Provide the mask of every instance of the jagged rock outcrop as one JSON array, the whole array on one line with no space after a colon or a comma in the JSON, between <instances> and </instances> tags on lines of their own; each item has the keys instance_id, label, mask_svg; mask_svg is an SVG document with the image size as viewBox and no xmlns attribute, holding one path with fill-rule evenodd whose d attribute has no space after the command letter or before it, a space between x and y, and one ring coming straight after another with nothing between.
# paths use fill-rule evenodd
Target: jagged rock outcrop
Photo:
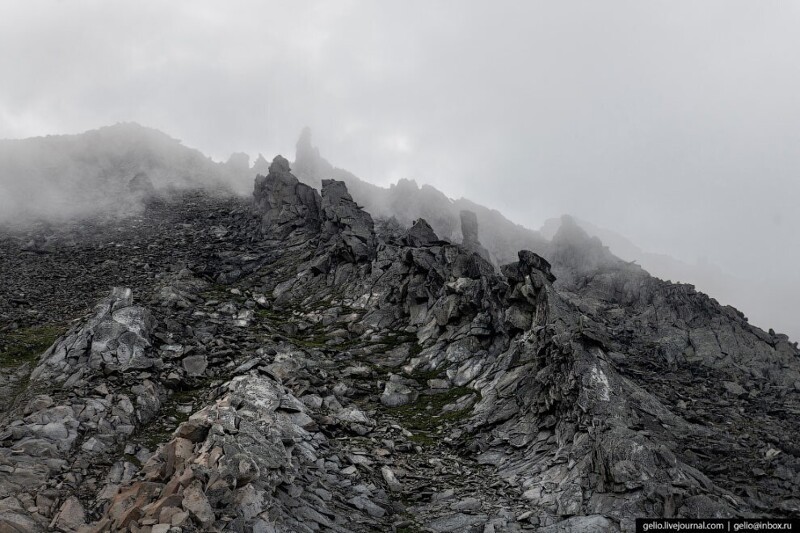
<instances>
[{"instance_id":1,"label":"jagged rock outcrop","mask_svg":"<svg viewBox=\"0 0 800 533\"><path fill-rule=\"evenodd\" d=\"M270 166L270 173L266 176L260 175L256 177L254 194L255 208L262 216L262 230L268 234L273 234L279 237L285 237L296 229L313 231L319 229L321 222L321 199L318 192L307 185L301 183L291 174L288 161L281 156L276 156Z\"/></svg>"},{"instance_id":2,"label":"jagged rock outcrop","mask_svg":"<svg viewBox=\"0 0 800 533\"><path fill-rule=\"evenodd\" d=\"M431 245L440 242L439 238L429 224L425 220L420 218L415 221L411 228L408 229L405 234L405 241L409 246L418 247Z\"/></svg>"},{"instance_id":3,"label":"jagged rock outcrop","mask_svg":"<svg viewBox=\"0 0 800 533\"><path fill-rule=\"evenodd\" d=\"M489 265L470 268L464 255L448 255L453 248L444 245L441 256L425 257L420 249L409 251L415 268L425 268L423 277L408 271L392 276L393 268L379 268L381 283L371 282L365 322L385 327L402 320L403 315L382 303L396 300L392 287L402 286L410 323L419 325L417 336L423 349L418 357L411 358L403 370L409 373L447 368L448 386L471 386L481 394L467 431L474 435L470 445L482 463L494 465L502 476L519 483L537 513L535 525L546 526L579 514L587 519L569 519L572 526L603 523L606 530L631 529L633 516L729 516L750 505L688 463L664 442L707 438L717 432L677 416L659 399L635 381L621 375L615 366L626 349L625 342L584 295L567 292L565 299L552 284L555 280L549 262L533 252L521 251L518 263L503 267L504 280L496 276ZM584 276L598 272L616 281L641 271L616 259L596 240L565 224L563 232L553 240L551 255L567 279L565 287L585 292L574 284ZM402 404L410 400L407 384L387 386L381 401ZM642 411L659 420L661 429L641 432ZM312 293L313 279L293 287L294 293ZM767 363L775 356L765 353L760 358ZM798 366L796 360L782 360L789 367ZM377 265L388 264L379 251ZM349 287L346 293L359 294L359 288ZM418 290L410 280L424 280Z\"/></svg>"},{"instance_id":4,"label":"jagged rock outcrop","mask_svg":"<svg viewBox=\"0 0 800 533\"><path fill-rule=\"evenodd\" d=\"M81 383L84 374L95 372L125 372L131 369L145 370L154 366L156 362L149 352L150 345L149 338L153 328L153 318L147 310L132 304L132 293L130 289L115 288L109 298L96 306L94 316L80 329L70 333L59 343L43 354L42 359L31 375L31 379L59 383L63 382L65 387L71 387Z\"/></svg>"},{"instance_id":5,"label":"jagged rock outcrop","mask_svg":"<svg viewBox=\"0 0 800 533\"><path fill-rule=\"evenodd\" d=\"M101 531L233 530L286 532L419 530L427 532L632 531L634 517L793 516L800 514L800 428L800 352L784 336L750 326L742 315L685 286L666 283L623 261L568 222L545 250L523 250L499 269L466 247L441 240L423 219L407 230L390 220L377 223L353 201L342 181L325 181L321 194L297 181L284 158L275 158L267 176L257 177L253 212L209 199L149 206L162 217L183 213L186 223L165 223L152 216L129 234L113 231L103 238L141 267L124 274L145 293L135 306L129 291L118 290L35 361L30 386L17 392L0 425L0 524L10 530L74 530L84 524ZM59 262L83 269L79 248L52 246ZM156 262L161 255L183 259L173 269ZM15 280L21 263L0 259ZM150 277L136 278L150 262L160 266ZM140 236L161 247L157 255ZM31 314L3 306L4 313Z\"/></svg>"},{"instance_id":6,"label":"jagged rock outcrop","mask_svg":"<svg viewBox=\"0 0 800 533\"><path fill-rule=\"evenodd\" d=\"M348 192L344 182L333 180L322 180L322 200L321 204L323 221L322 234L324 238L340 240L352 262L366 261L374 258L376 245L374 226L371 216L356 204Z\"/></svg>"},{"instance_id":7,"label":"jagged rock outcrop","mask_svg":"<svg viewBox=\"0 0 800 533\"><path fill-rule=\"evenodd\" d=\"M269 236L277 235L284 237L298 229L308 232L314 237L320 237L325 246L336 248L343 258L352 262L367 261L374 257L376 244L374 226L371 216L356 204L348 192L344 182L333 180L323 180L321 195L314 189L298 181L291 171L285 158L276 155L267 176L257 176L254 193L255 210L262 218L262 232Z\"/></svg>"},{"instance_id":8,"label":"jagged rock outcrop","mask_svg":"<svg viewBox=\"0 0 800 533\"><path fill-rule=\"evenodd\" d=\"M462 210L474 212L480 225L485 245L492 261L498 266L515 260L517 252L521 249L530 249L541 253L547 247L547 241L539 233L513 223L497 211L464 199L453 200L434 187L408 179L401 179L388 188L379 187L361 179L348 171L334 166L320 154L319 149L313 145L310 129L305 128L300 135L296 147L295 161L292 165L294 173L301 181L319 189L323 179L334 179L344 181L353 197L375 219L393 218L406 228L411 227L415 221L421 218L425 219L440 238L452 242L460 242L462 235L462 222L460 216Z\"/></svg>"}]
</instances>

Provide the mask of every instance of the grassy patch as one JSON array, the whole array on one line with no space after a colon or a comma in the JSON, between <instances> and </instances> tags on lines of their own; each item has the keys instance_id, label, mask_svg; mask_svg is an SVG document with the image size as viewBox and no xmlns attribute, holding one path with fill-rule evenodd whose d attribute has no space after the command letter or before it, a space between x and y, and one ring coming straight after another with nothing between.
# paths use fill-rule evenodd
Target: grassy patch
<instances>
[{"instance_id":1,"label":"grassy patch","mask_svg":"<svg viewBox=\"0 0 800 533\"><path fill-rule=\"evenodd\" d=\"M408 429L413 432L431 432L446 423L455 422L468 416L469 409L442 413L442 409L447 405L468 394L477 394L477 392L465 387L456 387L438 394L420 396L416 402L398 407L389 409L389 413L393 415ZM425 440L431 437L414 435L419 439ZM420 442L426 444L429 442Z\"/></svg>"},{"instance_id":2,"label":"grassy patch","mask_svg":"<svg viewBox=\"0 0 800 533\"><path fill-rule=\"evenodd\" d=\"M410 345L409 350L412 355L419 352L421 349L417 343L416 335L405 332L389 332L384 337L379 340L362 342L364 347L371 347L379 349L378 353L383 353L388 352L405 345Z\"/></svg>"},{"instance_id":3,"label":"grassy patch","mask_svg":"<svg viewBox=\"0 0 800 533\"><path fill-rule=\"evenodd\" d=\"M133 464L139 468L141 468L142 464L140 460L134 455L130 454L123 454L123 458L128 462Z\"/></svg>"},{"instance_id":4,"label":"grassy patch","mask_svg":"<svg viewBox=\"0 0 800 533\"><path fill-rule=\"evenodd\" d=\"M132 440L151 451L155 451L159 445L163 444L169 441L174 431L180 424L188 419L188 415L179 412L173 408L171 409L165 409L164 412L157 415L157 419L152 421L142 428ZM167 421L169 417L174 417L176 422Z\"/></svg>"},{"instance_id":5,"label":"grassy patch","mask_svg":"<svg viewBox=\"0 0 800 533\"><path fill-rule=\"evenodd\" d=\"M63 327L51 325L25 328L3 334L0 338L0 367L6 368L19 366L27 362L34 362L43 352L48 349L64 331Z\"/></svg>"},{"instance_id":6,"label":"grassy patch","mask_svg":"<svg viewBox=\"0 0 800 533\"><path fill-rule=\"evenodd\" d=\"M282 323L288 321L291 317L291 313L287 312L281 312L270 309L266 309L260 308L255 311L255 316L262 320Z\"/></svg>"},{"instance_id":7,"label":"grassy patch","mask_svg":"<svg viewBox=\"0 0 800 533\"><path fill-rule=\"evenodd\" d=\"M233 287L214 282L215 283L210 283L208 287L199 294L205 300L217 300L223 302L229 300L233 300L241 297L229 292Z\"/></svg>"},{"instance_id":8,"label":"grassy patch","mask_svg":"<svg viewBox=\"0 0 800 533\"><path fill-rule=\"evenodd\" d=\"M289 337L290 342L298 347L310 349L316 349L331 348L325 343L330 339L323 335L309 335L311 336L300 338L302 337Z\"/></svg>"},{"instance_id":9,"label":"grassy patch","mask_svg":"<svg viewBox=\"0 0 800 533\"><path fill-rule=\"evenodd\" d=\"M415 380L423 386L427 386L427 381L431 379L443 378L446 377L446 371L449 365L444 365L441 367L430 370L422 370L416 369L411 373L410 377Z\"/></svg>"},{"instance_id":10,"label":"grassy patch","mask_svg":"<svg viewBox=\"0 0 800 533\"><path fill-rule=\"evenodd\" d=\"M417 338L416 334L402 331L394 331L386 334L386 336L381 343L391 346L393 348L404 344L411 343L415 343L416 345Z\"/></svg>"},{"instance_id":11,"label":"grassy patch","mask_svg":"<svg viewBox=\"0 0 800 533\"><path fill-rule=\"evenodd\" d=\"M341 351L345 351L361 345L358 339L345 339L341 342L334 344L326 344L333 338L323 335L313 335L307 338L290 337L291 342L300 347L311 349L327 349Z\"/></svg>"},{"instance_id":12,"label":"grassy patch","mask_svg":"<svg viewBox=\"0 0 800 533\"><path fill-rule=\"evenodd\" d=\"M214 388L214 383L219 381L213 378L208 378L200 381L193 388L174 392L165 402L154 418L149 422L134 436L133 441L153 451L161 444L168 442L176 428L188 419L191 413L184 413L178 410L179 405L191 403L194 411L199 409L197 401L203 393L210 391Z\"/></svg>"}]
</instances>

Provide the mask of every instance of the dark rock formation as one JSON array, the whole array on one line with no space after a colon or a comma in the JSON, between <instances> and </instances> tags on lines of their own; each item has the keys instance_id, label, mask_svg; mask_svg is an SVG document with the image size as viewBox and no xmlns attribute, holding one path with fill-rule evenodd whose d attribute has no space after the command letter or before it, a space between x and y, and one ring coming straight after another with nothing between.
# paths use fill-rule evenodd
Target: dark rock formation
<instances>
[{"instance_id":1,"label":"dark rock formation","mask_svg":"<svg viewBox=\"0 0 800 533\"><path fill-rule=\"evenodd\" d=\"M21 246L46 230L2 238L0 294L0 379L9 392L0 421L0 531L178 531L422 531L507 532L632 531L634 517L784 517L800 515L800 427L800 353L785 336L751 327L741 313L687 287L664 282L619 259L568 222L544 251L519 250L516 261L499 268L464 246L442 241L424 219L405 230L388 220L373 225L371 216L356 205L342 182L325 180L321 194L298 181L280 156L256 182L254 205L202 194L150 204L146 216L129 228L50 228L48 254L29 254ZM117 289L87 316L73 301L91 296L100 283L134 288ZM37 344L32 337L40 323L63 325L56 340Z\"/></svg>"},{"instance_id":2,"label":"dark rock formation","mask_svg":"<svg viewBox=\"0 0 800 533\"><path fill-rule=\"evenodd\" d=\"M322 180L322 200L321 204L323 221L322 230L323 236L328 239L340 239L346 249L351 261L364 261L374 258L376 245L373 220L369 214L357 206L348 192L344 182L333 180Z\"/></svg>"},{"instance_id":3,"label":"dark rock formation","mask_svg":"<svg viewBox=\"0 0 800 533\"><path fill-rule=\"evenodd\" d=\"M299 181L291 174L288 161L281 156L276 156L271 164L269 174L265 176L260 175L256 177L254 194L255 208L262 216L262 230L266 233L271 233L283 238L296 229L318 230L321 223L321 199L317 191Z\"/></svg>"},{"instance_id":4,"label":"dark rock formation","mask_svg":"<svg viewBox=\"0 0 800 533\"><path fill-rule=\"evenodd\" d=\"M541 272L550 283L555 282L556 278L551 272L551 264L539 255L527 250L521 250L519 253L519 266L522 272L530 273L534 270Z\"/></svg>"},{"instance_id":5,"label":"dark rock formation","mask_svg":"<svg viewBox=\"0 0 800 533\"><path fill-rule=\"evenodd\" d=\"M366 261L374 257L376 244L374 226L371 216L354 202L343 182L334 180L323 180L322 195L307 185L299 182L290 171L288 161L280 156L276 156L267 176L257 176L254 195L256 212L262 217L262 230L266 235L286 237L297 229L303 230L321 238L324 243L337 249L344 259L353 262Z\"/></svg>"},{"instance_id":6,"label":"dark rock formation","mask_svg":"<svg viewBox=\"0 0 800 533\"><path fill-rule=\"evenodd\" d=\"M323 179L335 179L345 182L355 201L376 219L393 218L406 228L411 227L415 221L424 218L440 238L452 242L458 242L463 230L460 212L464 210L474 213L480 225L483 246L474 251L482 253L485 246L491 261L498 265L514 261L519 249L531 249L540 253L546 249L547 241L539 233L510 222L501 213L465 199L452 200L440 191L429 185L419 185L413 180L401 179L389 188L382 188L365 181L344 169L337 168L320 155L320 150L312 145L311 131L305 127L297 143L295 159L292 168L294 173L301 181L319 189ZM478 242L476 230L474 242Z\"/></svg>"},{"instance_id":7,"label":"dark rock formation","mask_svg":"<svg viewBox=\"0 0 800 533\"><path fill-rule=\"evenodd\" d=\"M431 245L440 242L439 238L429 224L423 219L417 219L414 223L411 228L408 229L405 235L405 241L409 246L418 247Z\"/></svg>"}]
</instances>

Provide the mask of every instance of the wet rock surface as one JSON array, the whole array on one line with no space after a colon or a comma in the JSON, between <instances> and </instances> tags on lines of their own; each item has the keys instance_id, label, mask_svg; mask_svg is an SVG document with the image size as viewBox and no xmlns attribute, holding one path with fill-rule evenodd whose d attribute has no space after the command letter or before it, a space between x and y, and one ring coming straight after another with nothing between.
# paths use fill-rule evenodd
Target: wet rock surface
<instances>
[{"instance_id":1,"label":"wet rock surface","mask_svg":"<svg viewBox=\"0 0 800 533\"><path fill-rule=\"evenodd\" d=\"M2 379L9 396L0 414L0 531L356 531L423 532L632 531L634 517L798 516L800 481L800 355L786 337L749 326L743 315L684 285L669 284L611 256L602 245L569 225L542 249L520 252L517 261L497 269L470 246L441 241L424 220L407 230L388 221L376 221L354 202L341 181L323 181L321 193L297 182L285 160L276 157L267 175L257 178L253 202L192 191L150 202L143 217L107 226L92 223L7 230L0 240L0 312Z\"/></svg>"}]
</instances>

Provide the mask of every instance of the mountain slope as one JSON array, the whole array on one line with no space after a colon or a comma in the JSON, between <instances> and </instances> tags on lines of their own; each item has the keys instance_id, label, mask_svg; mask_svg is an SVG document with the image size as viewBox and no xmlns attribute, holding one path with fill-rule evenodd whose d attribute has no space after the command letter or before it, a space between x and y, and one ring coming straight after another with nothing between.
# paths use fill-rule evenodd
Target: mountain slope
<instances>
[{"instance_id":1,"label":"mountain slope","mask_svg":"<svg viewBox=\"0 0 800 533\"><path fill-rule=\"evenodd\" d=\"M195 187L228 187L244 176L234 158L231 164L217 164L196 150L185 147L162 132L133 123L123 123L75 135L63 135L0 141L0 222L5 223L22 219L62 220L71 216L83 216L99 213L123 213L136 210L141 199L130 194L137 187L135 179L149 183L156 189ZM249 163L244 169L249 175Z\"/></svg>"},{"instance_id":2,"label":"mountain slope","mask_svg":"<svg viewBox=\"0 0 800 533\"><path fill-rule=\"evenodd\" d=\"M62 530L162 530L286 531L432 531L505 532L632 531L634 517L800 516L800 455L797 418L800 413L800 351L785 338L751 327L740 313L684 286L661 281L617 258L568 218L546 248L547 260L531 251L520 251L516 261L497 269L477 253L438 237L424 220L410 228L374 219L356 204L342 181L324 180L319 191L300 182L280 156L257 181L253 204L196 193L150 203L138 226L82 234L84 226L61 228L48 251L64 269L55 277L21 259L29 233L6 235L2 266L12 279L58 288L70 272L100 272L104 284L130 285L135 292L115 288L91 313L71 324L47 351L12 357L3 348L4 379L16 392L0 423L0 524L11 531ZM5 305L2 318L6 329L66 319L58 305L87 293L80 286ZM120 262L151 267L108 269L109 245Z\"/></svg>"},{"instance_id":3,"label":"mountain slope","mask_svg":"<svg viewBox=\"0 0 800 533\"><path fill-rule=\"evenodd\" d=\"M577 218L572 219L590 235L598 237L616 256L629 261L635 261L654 277L691 284L704 293L713 295L719 300L747 311L750 321L762 327L770 327L788 334L793 339L800 339L800 325L792 311L800 294L800 285L790 278L774 279L766 272L749 272L747 277L740 279L709 263L688 264L666 255L646 252L621 235ZM549 239L553 237L562 224L561 218L547 220L541 230L542 235Z\"/></svg>"},{"instance_id":4,"label":"mountain slope","mask_svg":"<svg viewBox=\"0 0 800 533\"><path fill-rule=\"evenodd\" d=\"M417 218L425 218L438 235L453 242L461 242L460 211L470 211L476 214L479 223L481 244L487 248L492 262L497 266L514 261L518 250L529 249L549 258L548 243L561 225L560 219L548 219L538 232L513 223L498 212L466 199L452 200L440 191L428 185L418 186L414 181L402 179L387 189L373 185L329 163L311 143L311 132L306 128L298 141L292 170L302 181L319 189L322 179L333 178L346 182L355 200L376 218L395 217L402 226L410 227ZM599 238L617 256L629 261L636 261L655 277L691 284L725 302L747 310L756 323L765 328L771 327L788 333L795 339L800 338L800 326L791 311L799 294L795 280L785 278L777 280L755 274L743 279L738 279L711 265L689 265L666 255L646 252L619 234L598 227L586 221L575 218L578 224L591 235Z\"/></svg>"}]
</instances>

